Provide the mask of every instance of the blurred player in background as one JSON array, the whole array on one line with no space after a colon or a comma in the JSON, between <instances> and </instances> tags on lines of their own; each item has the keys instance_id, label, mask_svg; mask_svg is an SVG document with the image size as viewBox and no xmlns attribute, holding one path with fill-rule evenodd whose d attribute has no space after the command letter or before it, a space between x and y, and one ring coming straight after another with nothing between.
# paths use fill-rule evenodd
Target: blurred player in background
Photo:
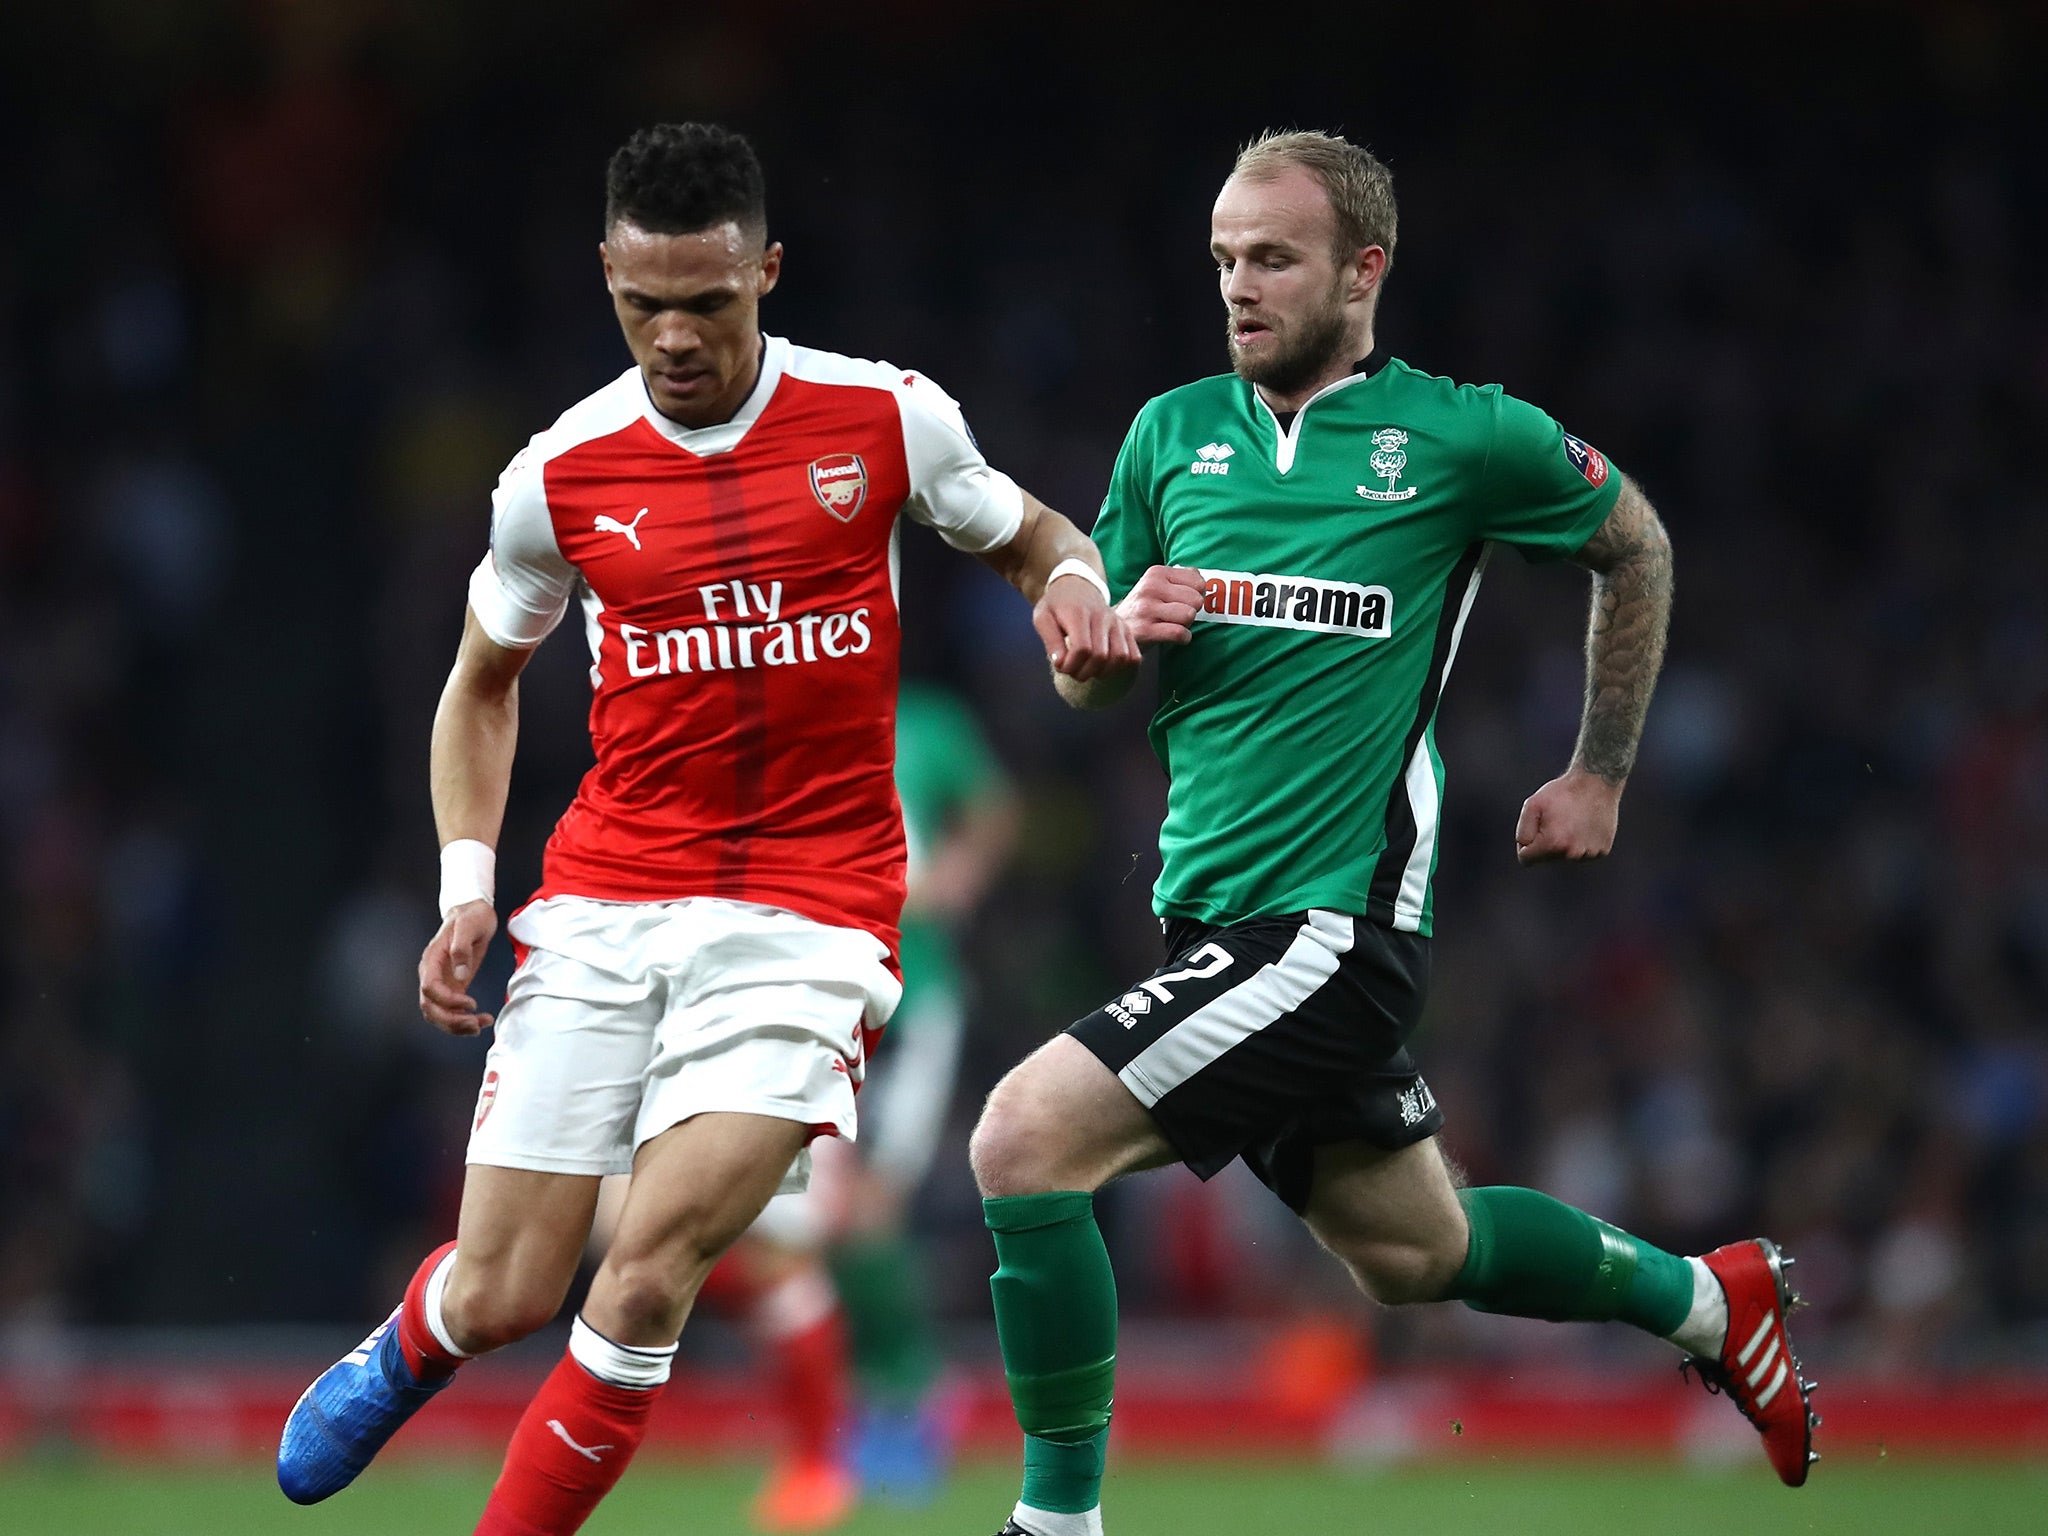
<instances>
[{"instance_id":1,"label":"blurred player in background","mask_svg":"<svg viewBox=\"0 0 2048 1536\"><path fill-rule=\"evenodd\" d=\"M857 1452L864 1483L905 1499L927 1495L943 1470L952 1434L942 1405L932 1399L944 1363L928 1302L923 1266L907 1227L911 1203L928 1173L946 1125L960 1062L970 981L960 951L961 936L1000 874L1017 838L1018 810L1012 787L970 708L952 694L929 684L910 683L903 688L898 719L898 779L908 844L908 894L901 928L905 994L892 1024L891 1051L863 1106L876 1130L859 1145L858 1198L850 1203L831 1262L846 1307L863 1409Z\"/></svg>"},{"instance_id":2,"label":"blurred player in background","mask_svg":"<svg viewBox=\"0 0 2048 1536\"><path fill-rule=\"evenodd\" d=\"M777 283L783 248L768 241L762 172L744 138L690 123L640 131L608 168L603 269L635 366L534 438L498 483L489 553L472 578L462 642L434 724L430 781L443 848L442 925L420 961L422 1011L437 1028L469 1035L493 1024L466 992L496 926L492 873L517 736L517 679L531 652L578 602L591 655L593 767L549 842L542 889L508 924L517 957L478 1101L456 1242L426 1257L392 1318L309 1387L287 1420L277 1462L283 1491L306 1504L341 1490L466 1359L529 1334L553 1319L574 1279L604 1175L633 1172L618 1229L559 1364L526 1410L477 1530L485 1536L552 1536L577 1530L633 1457L702 1279L778 1190L802 1188L814 1136L855 1134L855 1084L901 990L893 962L903 895L903 830L892 779L899 642L894 549L899 513L930 523L955 547L978 554L1034 603L1034 622L1056 669L1084 677L1137 662L1087 537L985 464L953 401L916 373L793 346L759 331L759 302Z\"/></svg>"},{"instance_id":3,"label":"blurred player in background","mask_svg":"<svg viewBox=\"0 0 2048 1536\"><path fill-rule=\"evenodd\" d=\"M939 686L906 681L898 698L896 774L907 844L907 893L902 922L903 996L860 1093L860 1141L828 1140L815 1145L810 1189L775 1197L706 1284L705 1295L740 1315L771 1362L788 1445L753 1506L754 1523L768 1531L828 1530L849 1515L863 1489L898 1501L921 1502L933 1494L949 1460L953 1430L949 1404L938 1391L944 1361L930 1309L923 1265L908 1227L909 1207L931 1166L952 1102L964 1031L967 982L957 939L1000 872L1015 838L1018 812L1010 785L969 707ZM607 1180L592 1243L599 1256L609 1244L628 1180ZM859 1408L849 1463L845 1436L849 1373L857 1387Z\"/></svg>"},{"instance_id":4,"label":"blurred player in background","mask_svg":"<svg viewBox=\"0 0 2048 1536\"><path fill-rule=\"evenodd\" d=\"M1375 352L1372 324L1397 235L1392 180L1380 162L1340 137L1271 134L1244 150L1212 210L1212 234L1234 370L1150 401L1129 431L1095 532L1134 634L1164 654L1152 739L1170 778L1156 906L1163 920L1166 964L1026 1059L992 1093L971 1148L999 1261L991 1289L1014 1405L1026 1438L1023 1494L1004 1531L1032 1536L1097 1536L1116 1347L1115 1285L1093 1212L1093 1191L1119 1174L1181 1160L1206 1179L1240 1156L1382 1303L1459 1299L1480 1310L1556 1320L1622 1320L1671 1341L1754 1422L1783 1481L1805 1481L1814 1422L1783 1325L1791 1297L1776 1248L1756 1240L1680 1258L1527 1188L1462 1189L1436 1142L1443 1115L1405 1048L1426 994L1442 781L1433 720L1490 547L1504 542L1532 559L1569 558L1594 573L1585 710L1571 766L1525 802L1515 838L1522 863L1605 856L1662 657L1672 590L1670 544L1635 483L1542 412L1499 391L1455 385ZM1070 703L1102 707L1129 690L1125 674L1057 685Z\"/></svg>"}]
</instances>

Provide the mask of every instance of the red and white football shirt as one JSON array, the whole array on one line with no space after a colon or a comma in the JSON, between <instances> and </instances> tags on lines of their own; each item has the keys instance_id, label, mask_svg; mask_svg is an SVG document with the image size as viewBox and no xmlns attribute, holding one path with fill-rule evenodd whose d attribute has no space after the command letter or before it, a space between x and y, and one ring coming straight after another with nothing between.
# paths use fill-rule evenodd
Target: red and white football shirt
<instances>
[{"instance_id":1,"label":"red and white football shirt","mask_svg":"<svg viewBox=\"0 0 2048 1536\"><path fill-rule=\"evenodd\" d=\"M510 463L495 492L491 550L470 580L469 601L487 635L507 648L536 646L579 598L592 658L594 764L547 845L541 894L646 902L705 896L760 903L877 934L894 954L904 889L904 839L892 772L900 637L895 589L897 516L906 512L967 552L1006 544L1021 526L1021 492L981 457L954 402L926 378L888 365L804 349L765 337L760 383L729 424L686 429L654 410L636 367L569 410Z\"/></svg>"}]
</instances>

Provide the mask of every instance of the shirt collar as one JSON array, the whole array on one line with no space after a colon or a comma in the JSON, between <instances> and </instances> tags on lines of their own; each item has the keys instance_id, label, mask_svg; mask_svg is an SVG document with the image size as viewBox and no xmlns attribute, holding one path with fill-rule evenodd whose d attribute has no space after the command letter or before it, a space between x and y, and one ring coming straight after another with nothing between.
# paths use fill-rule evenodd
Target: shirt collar
<instances>
[{"instance_id":1,"label":"shirt collar","mask_svg":"<svg viewBox=\"0 0 2048 1536\"><path fill-rule=\"evenodd\" d=\"M1310 407L1335 392L1370 379L1377 370L1372 366L1374 354L1369 354L1354 366L1353 371L1320 389L1283 423L1254 385L1246 384L1258 408L1264 411L1275 432L1275 466L1283 476L1290 472L1294 463L1303 421Z\"/></svg>"},{"instance_id":2,"label":"shirt collar","mask_svg":"<svg viewBox=\"0 0 2048 1536\"><path fill-rule=\"evenodd\" d=\"M759 377L754 388L729 421L711 427L689 428L668 418L654 406L641 381L643 416L660 434L674 444L698 456L710 456L732 451L764 412L789 364L791 348L786 339L763 334Z\"/></svg>"}]
</instances>

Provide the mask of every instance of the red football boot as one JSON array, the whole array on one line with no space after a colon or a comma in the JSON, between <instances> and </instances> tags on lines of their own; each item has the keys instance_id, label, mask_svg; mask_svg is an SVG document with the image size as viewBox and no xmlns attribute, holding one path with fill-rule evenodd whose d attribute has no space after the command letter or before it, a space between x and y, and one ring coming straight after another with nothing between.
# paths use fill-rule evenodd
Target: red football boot
<instances>
[{"instance_id":1,"label":"red football boot","mask_svg":"<svg viewBox=\"0 0 2048 1536\"><path fill-rule=\"evenodd\" d=\"M859 1481L852 1473L831 1460L813 1457L792 1459L777 1464L754 1501L750 1512L755 1529L771 1533L817 1533L829 1530L849 1519L859 1501Z\"/></svg>"},{"instance_id":2,"label":"red football boot","mask_svg":"<svg viewBox=\"0 0 2048 1536\"><path fill-rule=\"evenodd\" d=\"M1801 1487L1818 1455L1812 1448L1813 1431L1823 1422L1809 1404L1816 1383L1803 1380L1785 1328L1786 1313L1803 1302L1790 1288L1784 1271L1794 1263L1766 1239L1728 1244L1701 1257L1721 1284L1728 1304L1729 1326L1718 1361L1692 1356L1680 1368L1696 1370L1710 1392L1726 1393L1762 1436L1773 1467L1786 1486Z\"/></svg>"}]
</instances>

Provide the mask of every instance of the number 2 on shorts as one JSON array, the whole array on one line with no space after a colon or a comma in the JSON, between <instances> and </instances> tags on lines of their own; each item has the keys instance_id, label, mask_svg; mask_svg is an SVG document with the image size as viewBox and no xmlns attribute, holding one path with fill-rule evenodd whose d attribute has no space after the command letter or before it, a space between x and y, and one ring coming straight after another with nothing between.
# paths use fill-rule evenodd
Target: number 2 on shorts
<instances>
[{"instance_id":1,"label":"number 2 on shorts","mask_svg":"<svg viewBox=\"0 0 2048 1536\"><path fill-rule=\"evenodd\" d=\"M1140 989L1151 994L1164 1004L1174 1001L1167 984L1212 977L1233 963L1233 957L1218 944L1210 942L1195 951L1189 958L1193 963L1186 968L1145 980L1139 984Z\"/></svg>"}]
</instances>

